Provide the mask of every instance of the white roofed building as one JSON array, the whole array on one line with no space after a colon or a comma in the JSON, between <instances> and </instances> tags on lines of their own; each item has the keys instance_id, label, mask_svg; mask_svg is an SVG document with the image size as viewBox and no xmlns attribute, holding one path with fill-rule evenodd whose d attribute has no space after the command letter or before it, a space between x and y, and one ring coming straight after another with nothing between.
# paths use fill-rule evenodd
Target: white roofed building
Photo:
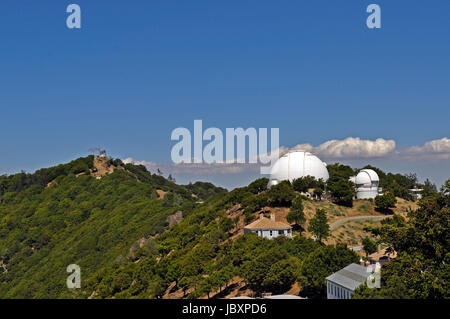
<instances>
[{"instance_id":1,"label":"white roofed building","mask_svg":"<svg viewBox=\"0 0 450 319\"><path fill-rule=\"evenodd\" d=\"M244 234L251 232L255 233L259 236L264 238L271 239L275 238L279 236L283 235L287 237L292 237L292 227L288 224L275 220L275 216L272 212L270 219L265 217L261 214L259 219L244 227Z\"/></svg>"},{"instance_id":2,"label":"white roofed building","mask_svg":"<svg viewBox=\"0 0 450 319\"><path fill-rule=\"evenodd\" d=\"M379 187L379 179L378 175L374 170L370 169L362 169L356 176L350 177L350 181L352 181L356 186L356 199L365 199L374 198L379 195L381 190Z\"/></svg>"},{"instance_id":3,"label":"white roofed building","mask_svg":"<svg viewBox=\"0 0 450 319\"><path fill-rule=\"evenodd\" d=\"M377 264L374 268L368 261L364 267L364 262L360 259L360 265L353 263L327 277L326 279L327 293L327 299L351 299L357 288L366 282L370 275L371 277L372 273L380 270L380 264Z\"/></svg>"}]
</instances>

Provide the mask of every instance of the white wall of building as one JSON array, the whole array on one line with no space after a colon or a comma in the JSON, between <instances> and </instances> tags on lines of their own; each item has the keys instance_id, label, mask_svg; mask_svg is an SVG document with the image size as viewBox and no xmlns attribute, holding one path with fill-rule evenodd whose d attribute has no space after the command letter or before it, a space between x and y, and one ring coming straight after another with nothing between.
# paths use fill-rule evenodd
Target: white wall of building
<instances>
[{"instance_id":1,"label":"white wall of building","mask_svg":"<svg viewBox=\"0 0 450 319\"><path fill-rule=\"evenodd\" d=\"M327 299L351 299L354 293L355 292L345 288L327 280Z\"/></svg>"},{"instance_id":2,"label":"white wall of building","mask_svg":"<svg viewBox=\"0 0 450 319\"><path fill-rule=\"evenodd\" d=\"M292 237L292 231L291 229L281 230L256 230L250 229L252 230L246 229L244 229L244 233L253 232L257 234L258 236L269 239L272 239L283 235L290 238Z\"/></svg>"},{"instance_id":3,"label":"white wall of building","mask_svg":"<svg viewBox=\"0 0 450 319\"><path fill-rule=\"evenodd\" d=\"M356 198L359 199L367 199L374 198L379 195L378 189L371 189L357 188L356 191Z\"/></svg>"}]
</instances>

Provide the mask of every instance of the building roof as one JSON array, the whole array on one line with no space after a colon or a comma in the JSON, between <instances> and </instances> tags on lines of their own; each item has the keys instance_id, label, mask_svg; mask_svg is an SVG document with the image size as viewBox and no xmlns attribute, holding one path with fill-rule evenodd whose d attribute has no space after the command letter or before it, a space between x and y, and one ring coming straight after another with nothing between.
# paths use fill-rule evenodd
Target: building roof
<instances>
[{"instance_id":1,"label":"building roof","mask_svg":"<svg viewBox=\"0 0 450 319\"><path fill-rule=\"evenodd\" d=\"M271 219L265 217L261 217L261 218L244 227L245 229L260 230L264 230L277 229L275 230L281 229L285 230L286 229L291 229L292 227L288 224L281 222L275 221Z\"/></svg>"},{"instance_id":2,"label":"building roof","mask_svg":"<svg viewBox=\"0 0 450 319\"><path fill-rule=\"evenodd\" d=\"M366 281L367 277L371 275L371 273L367 271L367 267L353 263L334 273L326 278L326 280L334 283L341 286L353 291L362 284Z\"/></svg>"}]
</instances>

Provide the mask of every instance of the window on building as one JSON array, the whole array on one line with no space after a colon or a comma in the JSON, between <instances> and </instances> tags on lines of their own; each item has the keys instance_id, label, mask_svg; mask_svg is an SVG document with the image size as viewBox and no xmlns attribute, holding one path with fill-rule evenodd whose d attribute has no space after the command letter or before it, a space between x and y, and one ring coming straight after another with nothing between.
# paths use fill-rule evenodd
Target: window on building
<instances>
[{"instance_id":1,"label":"window on building","mask_svg":"<svg viewBox=\"0 0 450 319\"><path fill-rule=\"evenodd\" d=\"M270 236L274 235L273 234L272 230L270 230Z\"/></svg>"},{"instance_id":2,"label":"window on building","mask_svg":"<svg viewBox=\"0 0 450 319\"><path fill-rule=\"evenodd\" d=\"M284 235L284 230L279 230L278 233L280 235Z\"/></svg>"}]
</instances>

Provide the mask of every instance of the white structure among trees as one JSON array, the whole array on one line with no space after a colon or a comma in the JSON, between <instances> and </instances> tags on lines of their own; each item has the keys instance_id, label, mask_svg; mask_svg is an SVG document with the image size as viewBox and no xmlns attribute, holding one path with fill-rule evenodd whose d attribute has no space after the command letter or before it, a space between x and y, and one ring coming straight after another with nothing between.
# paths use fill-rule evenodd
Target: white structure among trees
<instances>
[{"instance_id":1,"label":"white structure among trees","mask_svg":"<svg viewBox=\"0 0 450 319\"><path fill-rule=\"evenodd\" d=\"M271 239L283 235L288 237L292 237L292 227L288 224L281 222L275 220L275 216L272 212L270 219L265 217L261 214L259 219L255 221L244 227L244 234L251 232L255 233L259 236L265 238Z\"/></svg>"},{"instance_id":2,"label":"white structure among trees","mask_svg":"<svg viewBox=\"0 0 450 319\"><path fill-rule=\"evenodd\" d=\"M415 200L419 200L422 199L422 195L423 189L415 188L411 189L409 189L409 191L412 196Z\"/></svg>"},{"instance_id":3,"label":"white structure among trees","mask_svg":"<svg viewBox=\"0 0 450 319\"><path fill-rule=\"evenodd\" d=\"M355 291L358 287L366 282L368 277L372 274L372 269L369 264L363 265L363 261L360 265L353 263L338 271L334 273L326 278L327 292L327 299L351 299Z\"/></svg>"},{"instance_id":4,"label":"white structure among trees","mask_svg":"<svg viewBox=\"0 0 450 319\"><path fill-rule=\"evenodd\" d=\"M356 176L350 177L350 181L356 184L356 199L365 199L374 198L380 194L379 179L378 174L374 170L370 169L362 169Z\"/></svg>"},{"instance_id":5,"label":"white structure among trees","mask_svg":"<svg viewBox=\"0 0 450 319\"><path fill-rule=\"evenodd\" d=\"M287 180L291 182L296 179L308 176L311 176L318 180L322 178L325 182L330 177L325 163L320 160L317 156L305 151L293 150L279 158L271 168L269 186L270 187L279 183L282 181Z\"/></svg>"}]
</instances>

